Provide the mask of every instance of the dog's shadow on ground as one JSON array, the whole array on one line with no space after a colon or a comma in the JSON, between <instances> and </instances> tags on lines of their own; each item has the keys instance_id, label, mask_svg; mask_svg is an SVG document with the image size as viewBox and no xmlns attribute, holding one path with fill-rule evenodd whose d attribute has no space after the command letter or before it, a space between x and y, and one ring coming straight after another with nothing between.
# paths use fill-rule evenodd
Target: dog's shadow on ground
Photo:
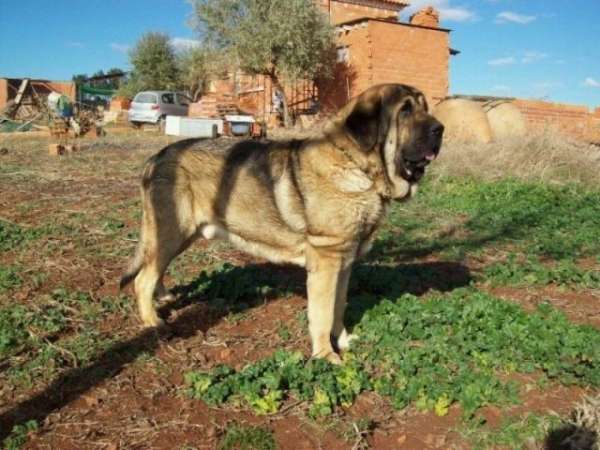
<instances>
[{"instance_id":1,"label":"dog's shadow on ground","mask_svg":"<svg viewBox=\"0 0 600 450\"><path fill-rule=\"evenodd\" d=\"M350 330L361 321L364 314L383 299L396 299L405 294L421 296L430 291L449 292L469 285L473 279L468 267L458 262L446 261L433 261L429 262L403 263L391 265L380 265L376 263L366 263L358 264L354 269L350 280L348 302L345 318L346 325ZM364 294L368 294L369 301L364 301Z\"/></svg>"},{"instance_id":2,"label":"dog's shadow on ground","mask_svg":"<svg viewBox=\"0 0 600 450\"><path fill-rule=\"evenodd\" d=\"M51 383L47 388L0 414L0 441L11 435L14 426L34 420L41 424L49 415L75 400L96 386L112 378L137 359L142 353L151 353L172 340L190 338L200 331L206 332L225 316L232 312L249 309L265 302L296 295L306 296L306 272L300 268L267 264L252 264L244 266L225 265L211 274L201 273L190 283L175 288L176 300L162 306L159 310L160 316L172 318L167 328L143 330L132 339L116 343L87 365L73 368ZM470 284L471 278L468 269L459 263L445 262L408 263L395 266L379 266L374 262L363 262L356 265L352 276L349 296L352 305L347 320L351 328L373 304L361 305L359 301L352 302L352 297L368 291L375 298L396 298L405 293L420 295L430 290L447 291ZM187 307L199 303L209 306L200 310Z\"/></svg>"}]
</instances>

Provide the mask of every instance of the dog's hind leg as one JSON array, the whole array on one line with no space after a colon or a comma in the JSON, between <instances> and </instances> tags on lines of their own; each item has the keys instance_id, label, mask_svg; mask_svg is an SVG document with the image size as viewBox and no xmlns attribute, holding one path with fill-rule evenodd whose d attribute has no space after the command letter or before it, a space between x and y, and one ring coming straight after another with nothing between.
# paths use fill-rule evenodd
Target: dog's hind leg
<instances>
[{"instance_id":1,"label":"dog's hind leg","mask_svg":"<svg viewBox=\"0 0 600 450\"><path fill-rule=\"evenodd\" d=\"M155 308L153 304L153 298L160 300L169 300L174 298L172 294L164 287L163 277L168 266L171 261L188 247L195 239L184 239L184 236L169 236L169 245L164 245L166 237L162 239L159 233L158 240L158 244L151 254L146 254L146 260L135 280L135 287L140 317L144 327L160 326L164 323L158 316Z\"/></svg>"},{"instance_id":2,"label":"dog's hind leg","mask_svg":"<svg viewBox=\"0 0 600 450\"><path fill-rule=\"evenodd\" d=\"M161 271L157 263L156 258L152 258L152 260L147 262L140 271L135 280L135 288L140 318L144 327L153 327L162 325L163 321L159 318L153 303L153 298L155 290L161 278Z\"/></svg>"},{"instance_id":3,"label":"dog's hind leg","mask_svg":"<svg viewBox=\"0 0 600 450\"><path fill-rule=\"evenodd\" d=\"M197 227L190 221L184 221L185 217L178 217L174 221L171 212L177 210L176 206L181 210L184 207L180 204L167 208L161 208L153 206L145 206L142 221L141 243L142 265L135 279L135 288L140 317L144 327L160 326L164 322L159 318L153 303L154 298L161 300L173 299L173 295L166 289L163 279L166 270L172 260L186 249L197 239Z\"/></svg>"}]
</instances>

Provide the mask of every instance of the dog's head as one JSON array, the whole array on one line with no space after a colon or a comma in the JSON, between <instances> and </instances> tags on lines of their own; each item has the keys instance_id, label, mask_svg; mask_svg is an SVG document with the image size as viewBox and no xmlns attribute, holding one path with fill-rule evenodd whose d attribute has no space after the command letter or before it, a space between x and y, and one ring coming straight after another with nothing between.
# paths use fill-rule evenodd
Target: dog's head
<instances>
[{"instance_id":1,"label":"dog's head","mask_svg":"<svg viewBox=\"0 0 600 450\"><path fill-rule=\"evenodd\" d=\"M427 165L436 159L441 147L444 128L442 124L428 113L428 106L424 95L418 90L412 87L400 84L386 84L375 86L365 91L343 109L343 127L347 135L352 139L362 152L379 152L385 167L386 174L393 187L391 197L400 198L407 196L410 186L420 180Z\"/></svg>"}]
</instances>

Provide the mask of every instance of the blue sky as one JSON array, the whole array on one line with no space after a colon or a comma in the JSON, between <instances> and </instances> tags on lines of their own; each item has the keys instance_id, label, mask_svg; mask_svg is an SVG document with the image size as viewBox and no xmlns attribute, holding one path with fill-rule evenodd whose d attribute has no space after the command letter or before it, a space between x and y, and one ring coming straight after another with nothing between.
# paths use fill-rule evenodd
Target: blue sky
<instances>
[{"instance_id":1,"label":"blue sky","mask_svg":"<svg viewBox=\"0 0 600 450\"><path fill-rule=\"evenodd\" d=\"M441 12L442 27L451 29L450 39L451 47L460 51L450 62L450 94L492 95L530 98L600 107L600 0L411 0L412 6L402 12L402 21L420 7L431 5ZM100 70L106 72L112 68L130 69L128 52L140 37L149 30L168 33L177 45L184 45L195 36L186 23L193 7L185 0L26 0L17 1L0 0L0 77L69 80L76 74L91 75Z\"/></svg>"}]
</instances>

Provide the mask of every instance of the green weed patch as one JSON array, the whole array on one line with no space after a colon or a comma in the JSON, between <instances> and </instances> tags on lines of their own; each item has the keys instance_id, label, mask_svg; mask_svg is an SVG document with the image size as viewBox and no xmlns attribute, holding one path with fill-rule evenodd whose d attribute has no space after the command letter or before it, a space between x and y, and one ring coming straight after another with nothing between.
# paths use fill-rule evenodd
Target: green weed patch
<instances>
[{"instance_id":1,"label":"green weed patch","mask_svg":"<svg viewBox=\"0 0 600 450\"><path fill-rule=\"evenodd\" d=\"M600 251L600 241L596 238L600 225L600 190L585 190L578 185L560 186L522 182L517 180L507 179L495 182L484 182L473 180L448 179L440 184L449 183L444 195L437 195L433 192L427 192L428 203L443 209L456 211L467 214L472 218L466 222L465 230L478 238L476 242L487 244L520 243L528 253L558 260L566 258L578 258L597 255Z\"/></svg>"},{"instance_id":2,"label":"green weed patch","mask_svg":"<svg viewBox=\"0 0 600 450\"><path fill-rule=\"evenodd\" d=\"M279 350L272 356L249 366L239 372L222 365L210 373L187 373L188 395L214 405L229 402L248 406L256 412L265 414L277 412L288 398L309 402L312 415L330 415L336 406L350 406L362 390L372 390L389 398L394 407L403 408L411 404L422 410L429 410L444 416L452 404L458 403L466 417L470 417L480 408L488 404L505 405L519 403L519 385L508 376L514 372L530 373L537 372L543 377L569 384L600 386L600 331L592 327L572 325L562 313L548 305L542 305L535 314L529 314L518 306L473 289L462 289L446 295L422 301L408 293L395 300L377 300L372 296L363 296L355 302L371 304L354 330L360 337L359 344L345 355L345 365L337 367L322 361L306 361L301 354Z\"/></svg>"},{"instance_id":3,"label":"green weed patch","mask_svg":"<svg viewBox=\"0 0 600 450\"><path fill-rule=\"evenodd\" d=\"M254 427L236 423L228 426L216 449L219 450L276 450L278 447L272 432L268 429L260 427Z\"/></svg>"},{"instance_id":4,"label":"green weed patch","mask_svg":"<svg viewBox=\"0 0 600 450\"><path fill-rule=\"evenodd\" d=\"M562 284L574 283L580 287L599 288L600 284L598 272L582 270L576 266L585 258L600 258L600 240L597 235L600 228L600 190L588 189L573 185L565 186L546 185L507 179L494 182L487 182L468 178L462 179L449 177L435 182L428 181L415 201L392 209L389 222L375 248L377 257L387 261L432 255L448 260L460 260L469 255L490 254L495 260L500 250L509 256L500 259L497 266L486 271L483 279L502 283L509 279L511 285L524 285L556 283ZM527 264L519 270L512 262L521 265L526 256Z\"/></svg>"}]
</instances>

